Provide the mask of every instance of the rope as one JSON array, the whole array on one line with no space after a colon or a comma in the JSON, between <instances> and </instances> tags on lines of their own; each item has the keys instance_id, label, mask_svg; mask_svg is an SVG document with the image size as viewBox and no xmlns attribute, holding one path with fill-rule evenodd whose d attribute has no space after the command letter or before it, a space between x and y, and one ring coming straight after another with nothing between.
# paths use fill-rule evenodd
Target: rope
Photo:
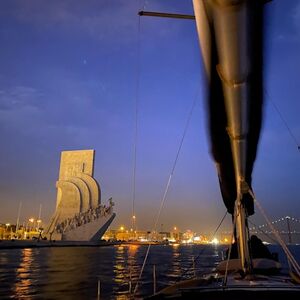
<instances>
[{"instance_id":1,"label":"rope","mask_svg":"<svg viewBox=\"0 0 300 300\"><path fill-rule=\"evenodd\" d=\"M138 128L138 121L139 105L140 83L140 67L141 45L140 41L141 23L141 18L142 17L138 16L138 22L137 43L137 54L136 75L136 80L135 101L135 123L134 144L134 156L133 175L132 200L132 214L131 218L132 226L133 230L137 230L133 227L135 227L135 211L136 189L136 178L137 156L137 150Z\"/></svg>"},{"instance_id":2,"label":"rope","mask_svg":"<svg viewBox=\"0 0 300 300\"><path fill-rule=\"evenodd\" d=\"M256 198L252 190L249 190L249 192L253 198L255 202L261 213L265 219L270 228L273 230L274 234L277 239L278 243L280 244L284 251L286 255L289 262L296 272L299 277L300 275L300 268L297 262L290 251L287 247L277 231L276 231L274 227L271 223L264 210L261 205Z\"/></svg>"},{"instance_id":3,"label":"rope","mask_svg":"<svg viewBox=\"0 0 300 300\"><path fill-rule=\"evenodd\" d=\"M184 275L186 275L187 272L193 267L194 263L197 263L198 259L202 256L204 252L207 248L203 248L199 253L192 263L191 264L181 275L176 281L177 282L181 280ZM212 236L211 234L211 238L212 240L215 236L217 232L221 226L224 220L227 215L227 211L226 211L219 224L215 230L213 234Z\"/></svg>"},{"instance_id":4,"label":"rope","mask_svg":"<svg viewBox=\"0 0 300 300\"><path fill-rule=\"evenodd\" d=\"M233 243L232 243L234 236L235 228L236 224L237 216L238 215L234 214L234 220L232 226L231 241L228 253L228 256L226 262L225 274L224 275L223 286L226 286L227 284L228 272L229 262L231 254Z\"/></svg>"},{"instance_id":5,"label":"rope","mask_svg":"<svg viewBox=\"0 0 300 300\"><path fill-rule=\"evenodd\" d=\"M138 127L139 105L140 87L140 83L141 63L140 65L141 57L141 18L139 14L138 18L137 33L137 50L136 73L136 78L135 101L135 117L134 126L135 130L134 134L133 157L134 162L133 165L133 171L132 178L133 176L132 191L132 217L131 215L132 228L135 232L136 228L135 208L136 192L136 179L137 157L137 149L138 131ZM143 6L142 6L144 10L146 5L146 0L144 0Z\"/></svg>"},{"instance_id":6,"label":"rope","mask_svg":"<svg viewBox=\"0 0 300 300\"><path fill-rule=\"evenodd\" d=\"M214 237L221 226L225 218L226 217L228 212L226 211L218 226L217 227L212 236L213 239Z\"/></svg>"},{"instance_id":7,"label":"rope","mask_svg":"<svg viewBox=\"0 0 300 300\"><path fill-rule=\"evenodd\" d=\"M249 219L248 222L252 224L254 227L254 228L258 229L258 230L272 241L275 243L277 243L277 240L274 239L267 234L268 233L262 230L263 229L258 228L258 226L251 221Z\"/></svg>"},{"instance_id":8,"label":"rope","mask_svg":"<svg viewBox=\"0 0 300 300\"><path fill-rule=\"evenodd\" d=\"M192 106L188 115L187 121L185 125L182 137L180 141L179 147L177 151L176 155L166 186L160 205L156 218L152 232L156 231L157 226L167 195L171 182L179 157L183 144L184 140L186 136L187 132L192 116L196 103L197 99L200 88L200 86L196 93L193 101ZM146 262L151 246L150 242L149 244L147 250L139 276L134 290L134 295L133 293L134 296L138 288L139 283L143 273Z\"/></svg>"}]
</instances>

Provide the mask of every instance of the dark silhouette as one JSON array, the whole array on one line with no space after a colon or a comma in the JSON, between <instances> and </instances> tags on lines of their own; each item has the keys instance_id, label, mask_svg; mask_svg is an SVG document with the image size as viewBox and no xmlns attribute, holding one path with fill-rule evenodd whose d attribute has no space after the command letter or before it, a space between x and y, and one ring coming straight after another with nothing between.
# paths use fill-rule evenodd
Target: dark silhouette
<instances>
[{"instance_id":1,"label":"dark silhouette","mask_svg":"<svg viewBox=\"0 0 300 300\"><path fill-rule=\"evenodd\" d=\"M250 253L252 258L263 258L274 259L274 258L269 250L266 245L264 245L262 241L255 235L252 235L250 239L249 245Z\"/></svg>"},{"instance_id":2,"label":"dark silhouette","mask_svg":"<svg viewBox=\"0 0 300 300\"><path fill-rule=\"evenodd\" d=\"M269 250L266 245L263 244L262 240L257 237L256 235L252 235L249 241L249 249L251 257L252 258L267 258L269 259L276 260L276 259ZM237 244L236 242L231 245L230 259L238 258L238 249ZM228 257L229 249L227 249L226 253L226 257Z\"/></svg>"}]
</instances>

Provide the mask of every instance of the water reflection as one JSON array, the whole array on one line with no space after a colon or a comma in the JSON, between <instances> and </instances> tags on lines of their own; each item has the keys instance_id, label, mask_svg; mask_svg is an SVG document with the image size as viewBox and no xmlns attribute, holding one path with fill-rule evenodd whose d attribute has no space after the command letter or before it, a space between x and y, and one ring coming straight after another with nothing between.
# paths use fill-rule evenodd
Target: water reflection
<instances>
[{"instance_id":1,"label":"water reflection","mask_svg":"<svg viewBox=\"0 0 300 300\"><path fill-rule=\"evenodd\" d=\"M148 246L134 245L127 246L95 247L53 248L2 250L0 262L0 299L14 298L39 299L97 299L97 288L98 280L101 280L101 299L117 299L121 300L129 298L130 280L133 290L140 272ZM145 267L136 297L150 295L153 291L153 265L156 265L157 290L177 281L180 277L185 278L186 275L193 275L192 258L200 255L196 263L198 274L211 270L219 259L221 247L200 246L152 246ZM294 253L300 253L298 247Z\"/></svg>"},{"instance_id":2,"label":"water reflection","mask_svg":"<svg viewBox=\"0 0 300 300\"><path fill-rule=\"evenodd\" d=\"M7 262L6 271L9 275L3 276L5 270L0 268L1 281L4 280L4 284L0 288L0 298L2 292L13 297L43 298L52 299L62 298L63 294L66 298L97 299L97 282L101 280L101 299L129 299L130 291L134 290L148 246L132 245L116 246L100 248L58 248L14 250L2 256L1 262ZM152 246L149 255L136 297L152 294L153 290L153 265L156 265L157 289L161 289L168 284L173 283L186 273L190 266L196 248L191 246ZM212 266L216 258L217 252L211 249L203 257L205 263L212 262Z\"/></svg>"},{"instance_id":3,"label":"water reflection","mask_svg":"<svg viewBox=\"0 0 300 300\"><path fill-rule=\"evenodd\" d=\"M177 277L181 276L181 268L180 249L179 245L178 247L174 246L173 248L172 246L172 267L171 267L169 276L172 277L172 281L176 279Z\"/></svg>"},{"instance_id":4,"label":"water reflection","mask_svg":"<svg viewBox=\"0 0 300 300\"><path fill-rule=\"evenodd\" d=\"M52 297L57 297L61 293L68 291L75 296L77 294L79 285L82 290L85 290L88 286L89 264L88 255L89 257L88 249L83 250L83 248L69 248L66 254L66 249L62 248L49 248L49 254L47 262L48 271L46 275L47 284L44 288L44 293Z\"/></svg>"},{"instance_id":5,"label":"water reflection","mask_svg":"<svg viewBox=\"0 0 300 300\"><path fill-rule=\"evenodd\" d=\"M118 246L116 251L115 258L114 275L114 279L113 279L116 284L114 288L114 292L117 296L117 299L127 299L132 291L139 275L139 267L137 261L138 253L141 246L132 244L133 245L122 246Z\"/></svg>"},{"instance_id":6,"label":"water reflection","mask_svg":"<svg viewBox=\"0 0 300 300\"><path fill-rule=\"evenodd\" d=\"M129 291L132 290L133 286L133 285L138 279L140 271L140 267L138 263L138 254L141 247L142 246L136 245L129 245L128 250L128 265L129 279L128 277L129 283Z\"/></svg>"},{"instance_id":7,"label":"water reflection","mask_svg":"<svg viewBox=\"0 0 300 300\"><path fill-rule=\"evenodd\" d=\"M32 291L31 289L32 285L31 268L32 268L33 260L33 249L22 249L22 255L21 262L19 266L16 271L16 280L15 284L13 288L13 292L16 297L19 298L26 296L29 296Z\"/></svg>"},{"instance_id":8,"label":"water reflection","mask_svg":"<svg viewBox=\"0 0 300 300\"><path fill-rule=\"evenodd\" d=\"M120 246L118 247L117 248L115 257L114 274L115 274L114 278L114 282L117 284L119 284L125 281L126 280L125 275L126 277L126 265L125 265L127 260L126 255L125 247L124 246Z\"/></svg>"},{"instance_id":9,"label":"water reflection","mask_svg":"<svg viewBox=\"0 0 300 300\"><path fill-rule=\"evenodd\" d=\"M101 289L104 294L112 294L112 286L111 281L113 276L114 260L114 247L110 247L105 249L101 248L93 248L76 247L72 248L53 248L49 249L47 280L43 293L53 299L57 299L63 294L67 293L69 297L76 299L93 299L97 297L97 293L98 279L101 283Z\"/></svg>"}]
</instances>

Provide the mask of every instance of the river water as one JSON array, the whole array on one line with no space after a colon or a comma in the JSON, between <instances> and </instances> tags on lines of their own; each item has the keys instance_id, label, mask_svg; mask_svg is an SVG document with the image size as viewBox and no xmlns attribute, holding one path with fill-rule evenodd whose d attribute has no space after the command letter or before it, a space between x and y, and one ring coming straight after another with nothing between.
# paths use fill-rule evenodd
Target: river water
<instances>
[{"instance_id":1,"label":"river water","mask_svg":"<svg viewBox=\"0 0 300 300\"><path fill-rule=\"evenodd\" d=\"M96 247L39 248L0 250L0 299L97 299L98 281L100 280L101 299L129 299L130 281L133 290L139 274L147 248L147 246L133 245L116 245L118 246ZM174 283L180 278L187 278L195 273L199 275L210 271L221 259L226 246L200 245L188 245L184 246L178 245L156 245L151 247L149 255L137 293L137 297L149 295L153 292L153 264L155 266L158 290L168 284ZM300 246L293 246L292 250L299 262L300 256ZM282 252L278 253L282 261ZM273 247L272 251L280 250Z\"/></svg>"}]
</instances>

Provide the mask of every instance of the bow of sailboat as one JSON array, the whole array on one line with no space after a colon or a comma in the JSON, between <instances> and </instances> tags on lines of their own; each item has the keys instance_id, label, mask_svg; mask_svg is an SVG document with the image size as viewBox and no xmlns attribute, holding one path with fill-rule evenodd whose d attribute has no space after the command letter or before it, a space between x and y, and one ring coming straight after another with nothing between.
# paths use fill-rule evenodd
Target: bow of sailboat
<instances>
[{"instance_id":1,"label":"bow of sailboat","mask_svg":"<svg viewBox=\"0 0 300 300\"><path fill-rule=\"evenodd\" d=\"M250 237L248 225L248 217L254 214L254 202L258 203L258 208L267 221L267 217L257 200L252 189L252 175L258 147L261 130L263 113L264 93L263 63L264 59L264 8L267 1L235 0L193 0L195 20L206 77L207 93L206 97L211 153L216 166L222 197L227 211L232 215L234 244L231 245L227 254L227 259L220 264L213 274L209 274L206 278L196 278L176 283L157 294L157 298L171 297L175 299L204 297L206 299L216 299L221 296L225 299L234 299L242 296L247 298L250 292L252 298L254 294L271 299L275 295L288 293L293 299L300 295L300 288L290 276L279 274L281 266L266 250L261 241L254 236ZM146 15L158 17L193 19L193 16L147 12L140 12L140 15ZM300 268L278 235L278 240L287 256L290 263L298 275ZM270 228L272 224L268 221Z\"/></svg>"}]
</instances>

